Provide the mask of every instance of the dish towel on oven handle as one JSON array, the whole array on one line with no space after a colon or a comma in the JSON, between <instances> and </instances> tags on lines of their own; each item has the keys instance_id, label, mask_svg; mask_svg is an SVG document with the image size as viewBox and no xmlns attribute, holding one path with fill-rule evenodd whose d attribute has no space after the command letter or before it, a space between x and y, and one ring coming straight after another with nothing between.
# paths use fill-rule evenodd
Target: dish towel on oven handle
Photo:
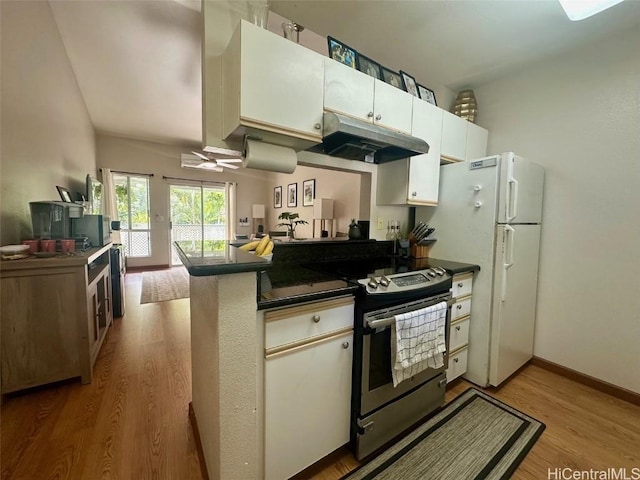
<instances>
[{"instance_id":1,"label":"dish towel on oven handle","mask_svg":"<svg viewBox=\"0 0 640 480\"><path fill-rule=\"evenodd\" d=\"M446 350L446 325L447 303L441 302L434 305L410 312L395 315L395 328L391 328L391 360L394 388L401 382L428 368L440 368L444 366L444 354Z\"/></svg>"}]
</instances>

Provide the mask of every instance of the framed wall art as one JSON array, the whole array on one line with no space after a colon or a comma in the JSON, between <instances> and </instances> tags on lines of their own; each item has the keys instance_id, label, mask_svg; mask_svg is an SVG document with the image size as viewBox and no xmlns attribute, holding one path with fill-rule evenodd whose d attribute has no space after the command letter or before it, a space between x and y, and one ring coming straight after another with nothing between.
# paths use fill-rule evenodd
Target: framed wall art
<instances>
[{"instance_id":1,"label":"framed wall art","mask_svg":"<svg viewBox=\"0 0 640 480\"><path fill-rule=\"evenodd\" d=\"M423 86L419 84L417 86L420 98L432 104L437 106L436 99L434 91Z\"/></svg>"},{"instance_id":2,"label":"framed wall art","mask_svg":"<svg viewBox=\"0 0 640 480\"><path fill-rule=\"evenodd\" d=\"M409 93L416 97L420 98L420 97L415 79L412 76L401 70L400 74L402 78L405 90Z\"/></svg>"},{"instance_id":3,"label":"framed wall art","mask_svg":"<svg viewBox=\"0 0 640 480\"><path fill-rule=\"evenodd\" d=\"M282 186L279 186L274 188L274 208L281 208L282 206Z\"/></svg>"},{"instance_id":4,"label":"framed wall art","mask_svg":"<svg viewBox=\"0 0 640 480\"><path fill-rule=\"evenodd\" d=\"M303 181L303 197L302 206L314 206L315 190L315 179L311 179Z\"/></svg>"},{"instance_id":5,"label":"framed wall art","mask_svg":"<svg viewBox=\"0 0 640 480\"><path fill-rule=\"evenodd\" d=\"M361 54L357 53L357 69L362 72L367 74L377 79L382 80L381 67L378 63Z\"/></svg>"},{"instance_id":6,"label":"framed wall art","mask_svg":"<svg viewBox=\"0 0 640 480\"><path fill-rule=\"evenodd\" d=\"M404 87L403 83L402 78L399 74L390 70L385 67L381 67L382 79L385 82L399 89L404 91Z\"/></svg>"},{"instance_id":7,"label":"framed wall art","mask_svg":"<svg viewBox=\"0 0 640 480\"><path fill-rule=\"evenodd\" d=\"M356 51L341 42L337 40L332 37L328 36L327 39L328 41L329 57L352 68L357 68Z\"/></svg>"},{"instance_id":8,"label":"framed wall art","mask_svg":"<svg viewBox=\"0 0 640 480\"><path fill-rule=\"evenodd\" d=\"M291 183L293 184L288 184L287 191L287 207L297 207L297 183Z\"/></svg>"},{"instance_id":9,"label":"framed wall art","mask_svg":"<svg viewBox=\"0 0 640 480\"><path fill-rule=\"evenodd\" d=\"M63 202L71 203L72 201L70 192L67 188L60 186L56 186L56 188Z\"/></svg>"}]
</instances>

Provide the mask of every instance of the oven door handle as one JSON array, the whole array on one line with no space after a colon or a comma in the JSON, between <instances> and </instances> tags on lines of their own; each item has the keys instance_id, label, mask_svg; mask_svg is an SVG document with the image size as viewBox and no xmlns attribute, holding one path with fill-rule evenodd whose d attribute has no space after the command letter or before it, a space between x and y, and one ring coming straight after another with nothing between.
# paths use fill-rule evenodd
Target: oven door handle
<instances>
[{"instance_id":1,"label":"oven door handle","mask_svg":"<svg viewBox=\"0 0 640 480\"><path fill-rule=\"evenodd\" d=\"M393 325L395 322L395 316L380 319L368 320L366 322L368 327L373 330L380 328L384 328ZM453 300L451 299L446 301L448 309L453 304Z\"/></svg>"}]
</instances>

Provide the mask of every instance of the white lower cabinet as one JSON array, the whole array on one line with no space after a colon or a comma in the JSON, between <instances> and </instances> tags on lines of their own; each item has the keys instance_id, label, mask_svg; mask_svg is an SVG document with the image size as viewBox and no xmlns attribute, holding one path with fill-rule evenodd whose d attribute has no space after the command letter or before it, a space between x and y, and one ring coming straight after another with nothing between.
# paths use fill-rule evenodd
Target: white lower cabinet
<instances>
[{"instance_id":1,"label":"white lower cabinet","mask_svg":"<svg viewBox=\"0 0 640 480\"><path fill-rule=\"evenodd\" d=\"M449 364L447 370L446 369L447 382L451 382L453 379L457 378L465 373L467 368L467 357L468 347L465 347L455 352L452 353L449 358Z\"/></svg>"},{"instance_id":2,"label":"white lower cabinet","mask_svg":"<svg viewBox=\"0 0 640 480\"><path fill-rule=\"evenodd\" d=\"M298 473L348 442L350 431L350 409L353 349L353 298L344 298L342 306L332 300L279 310L274 317L265 312L266 325L265 334L266 349L265 354L265 479L270 480L284 480ZM271 333L282 329L276 324L293 320L302 325L312 323L318 327L312 337L288 339L288 343L278 345L270 337Z\"/></svg>"},{"instance_id":3,"label":"white lower cabinet","mask_svg":"<svg viewBox=\"0 0 640 480\"><path fill-rule=\"evenodd\" d=\"M470 315L472 298L473 272L466 272L453 276L451 318L451 323L449 333L449 353L450 351L446 373L448 383L465 373L467 369L467 353L469 345L469 330L472 319Z\"/></svg>"}]
</instances>

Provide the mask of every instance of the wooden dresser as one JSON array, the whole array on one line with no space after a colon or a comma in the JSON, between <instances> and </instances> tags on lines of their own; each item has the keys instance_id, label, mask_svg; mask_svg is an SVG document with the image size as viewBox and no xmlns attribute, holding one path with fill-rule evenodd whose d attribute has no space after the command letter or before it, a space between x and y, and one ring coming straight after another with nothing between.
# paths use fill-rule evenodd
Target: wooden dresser
<instances>
[{"instance_id":1,"label":"wooden dresser","mask_svg":"<svg viewBox=\"0 0 640 480\"><path fill-rule=\"evenodd\" d=\"M1 389L2 394L74 377L81 377L82 383L91 383L93 366L112 320L109 245L70 255L48 258L31 258L0 262L0 269Z\"/></svg>"}]
</instances>

